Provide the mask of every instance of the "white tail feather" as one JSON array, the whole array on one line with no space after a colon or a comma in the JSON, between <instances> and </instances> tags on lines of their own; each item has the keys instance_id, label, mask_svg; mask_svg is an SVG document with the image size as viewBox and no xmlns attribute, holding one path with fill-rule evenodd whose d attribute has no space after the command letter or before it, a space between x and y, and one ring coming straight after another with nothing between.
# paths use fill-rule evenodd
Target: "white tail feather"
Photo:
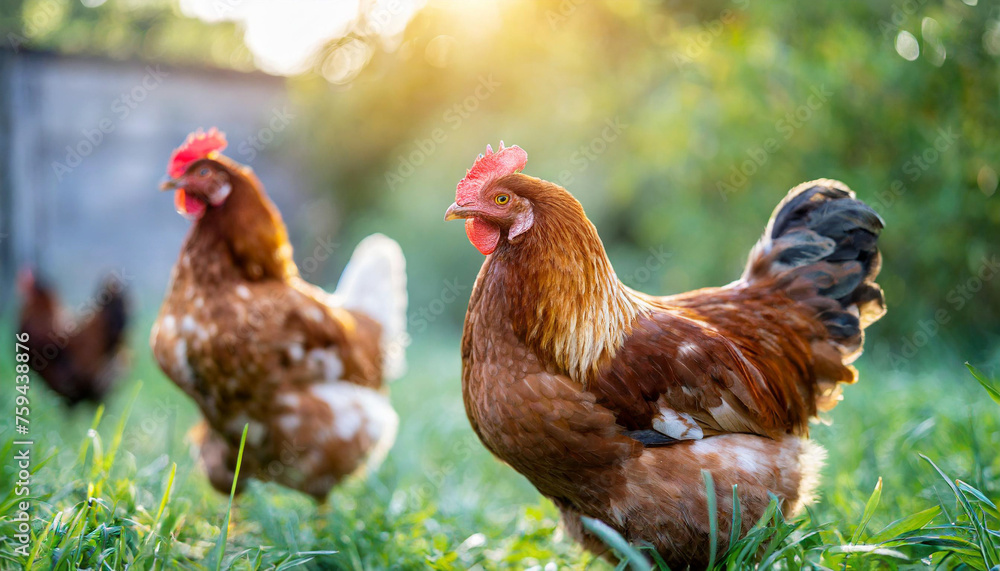
<instances>
[{"instance_id":1,"label":"white tail feather","mask_svg":"<svg viewBox=\"0 0 1000 571\"><path fill-rule=\"evenodd\" d=\"M405 371L405 348L409 341L406 331L407 299L405 261L401 248L395 241L381 234L373 234L362 240L356 248L338 283L335 295L342 307L366 313L383 326L382 345L384 360L384 373L387 379L399 378Z\"/></svg>"}]
</instances>

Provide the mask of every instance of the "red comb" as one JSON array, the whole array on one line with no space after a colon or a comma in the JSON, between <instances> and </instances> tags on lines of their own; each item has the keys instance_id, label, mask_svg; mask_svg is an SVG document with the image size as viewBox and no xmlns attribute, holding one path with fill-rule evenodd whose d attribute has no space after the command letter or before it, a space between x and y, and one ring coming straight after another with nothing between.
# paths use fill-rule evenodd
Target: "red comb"
<instances>
[{"instance_id":1,"label":"red comb","mask_svg":"<svg viewBox=\"0 0 1000 571\"><path fill-rule=\"evenodd\" d=\"M206 133L200 129L190 134L182 145L175 150L171 156L167 171L170 178L176 178L183 175L189 165L196 161L207 157L224 149L228 145L224 134L213 127Z\"/></svg>"},{"instance_id":2,"label":"red comb","mask_svg":"<svg viewBox=\"0 0 1000 571\"><path fill-rule=\"evenodd\" d=\"M488 144L486 153L480 155L465 177L458 183L456 191L456 202L462 204L476 198L481 188L490 181L523 170L526 164L527 156L526 151L515 145L505 148L502 140L498 149L495 153Z\"/></svg>"}]
</instances>

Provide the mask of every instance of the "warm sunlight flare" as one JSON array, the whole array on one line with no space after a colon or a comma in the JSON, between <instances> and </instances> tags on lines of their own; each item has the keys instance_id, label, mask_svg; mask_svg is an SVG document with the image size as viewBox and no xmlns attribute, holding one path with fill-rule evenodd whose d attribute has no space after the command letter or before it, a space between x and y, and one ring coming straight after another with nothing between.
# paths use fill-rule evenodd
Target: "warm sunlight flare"
<instances>
[{"instance_id":1,"label":"warm sunlight flare","mask_svg":"<svg viewBox=\"0 0 1000 571\"><path fill-rule=\"evenodd\" d=\"M365 10L360 0L339 0L335 2L320 0L291 0L279 3L266 0L180 0L180 8L185 15L198 18L208 22L233 21L243 26L245 44L253 54L257 66L268 73L286 75L301 73L313 67L319 53L327 43L354 34L390 42L401 34L406 25L423 4L423 0L376 0ZM353 66L362 66L368 57L350 57L348 62ZM324 67L339 66L332 77L341 78L345 73L338 64L325 63ZM345 58L341 54L334 57L339 61Z\"/></svg>"}]
</instances>

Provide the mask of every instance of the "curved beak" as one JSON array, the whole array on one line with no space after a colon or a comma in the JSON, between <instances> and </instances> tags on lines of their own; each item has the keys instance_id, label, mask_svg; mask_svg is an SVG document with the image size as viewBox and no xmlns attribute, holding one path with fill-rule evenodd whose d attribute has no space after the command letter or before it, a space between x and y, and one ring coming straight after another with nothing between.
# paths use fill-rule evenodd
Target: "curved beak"
<instances>
[{"instance_id":1,"label":"curved beak","mask_svg":"<svg viewBox=\"0 0 1000 571\"><path fill-rule=\"evenodd\" d=\"M182 186L180 178L174 179L167 178L160 182L160 190L164 191L176 189Z\"/></svg>"},{"instance_id":2,"label":"curved beak","mask_svg":"<svg viewBox=\"0 0 1000 571\"><path fill-rule=\"evenodd\" d=\"M457 202L451 205L446 211L444 220L446 221L469 218L475 216L477 213L475 209L458 205Z\"/></svg>"}]
</instances>

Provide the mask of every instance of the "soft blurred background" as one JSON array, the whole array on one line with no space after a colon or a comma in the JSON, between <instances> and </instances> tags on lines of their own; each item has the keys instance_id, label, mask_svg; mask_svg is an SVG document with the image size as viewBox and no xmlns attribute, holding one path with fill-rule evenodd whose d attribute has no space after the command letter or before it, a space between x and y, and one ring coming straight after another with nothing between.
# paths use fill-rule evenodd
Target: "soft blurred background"
<instances>
[{"instance_id":1,"label":"soft blurred background","mask_svg":"<svg viewBox=\"0 0 1000 571\"><path fill-rule=\"evenodd\" d=\"M171 149L197 127L217 126L229 136L228 156L253 166L283 213L306 277L332 287L357 240L376 230L401 241L409 264L411 372L392 387L403 421L400 439L379 477L353 483L319 511L294 493L259 485L239 501L226 565L234 565L242 547L274 546L274 553L337 549L308 563L330 568L583 566L590 561L557 531L555 512L520 476L490 459L469 430L460 399L458 343L466 302L482 257L466 240L461 224L441 222L457 182L488 143L520 144L529 154L527 173L563 184L579 198L599 230L622 281L649 293L677 292L734 280L775 204L792 185L821 176L842 179L885 218L882 277L890 313L869 331L861 382L815 432L832 456L815 521L851 528L879 475L887 479L881 524L937 502L936 476L915 454L932 454L958 474L996 493L1000 420L961 364L969 360L990 376L1000 372L1000 113L1000 3L988 0L890 0L786 4L749 0L693 2L645 0L298 0L0 0L0 310L10 326L18 305L11 288L16 267L32 264L55 283L72 307L84 305L102 275L116 269L129 283L139 315L131 332L133 368L92 434L93 410L66 412L36 384L33 416L52 461L39 471L40 516L50 521L94 482L80 467L97 457L94 439L113 440L117 419L123 419L122 476L104 465L106 486L133 498L124 518L149 531L172 462L178 465L168 510L174 549L160 560L195 566L218 533L227 500L213 494L190 458L183 438L196 410L151 363L146 337L188 225L157 190Z\"/></svg>"}]
</instances>

